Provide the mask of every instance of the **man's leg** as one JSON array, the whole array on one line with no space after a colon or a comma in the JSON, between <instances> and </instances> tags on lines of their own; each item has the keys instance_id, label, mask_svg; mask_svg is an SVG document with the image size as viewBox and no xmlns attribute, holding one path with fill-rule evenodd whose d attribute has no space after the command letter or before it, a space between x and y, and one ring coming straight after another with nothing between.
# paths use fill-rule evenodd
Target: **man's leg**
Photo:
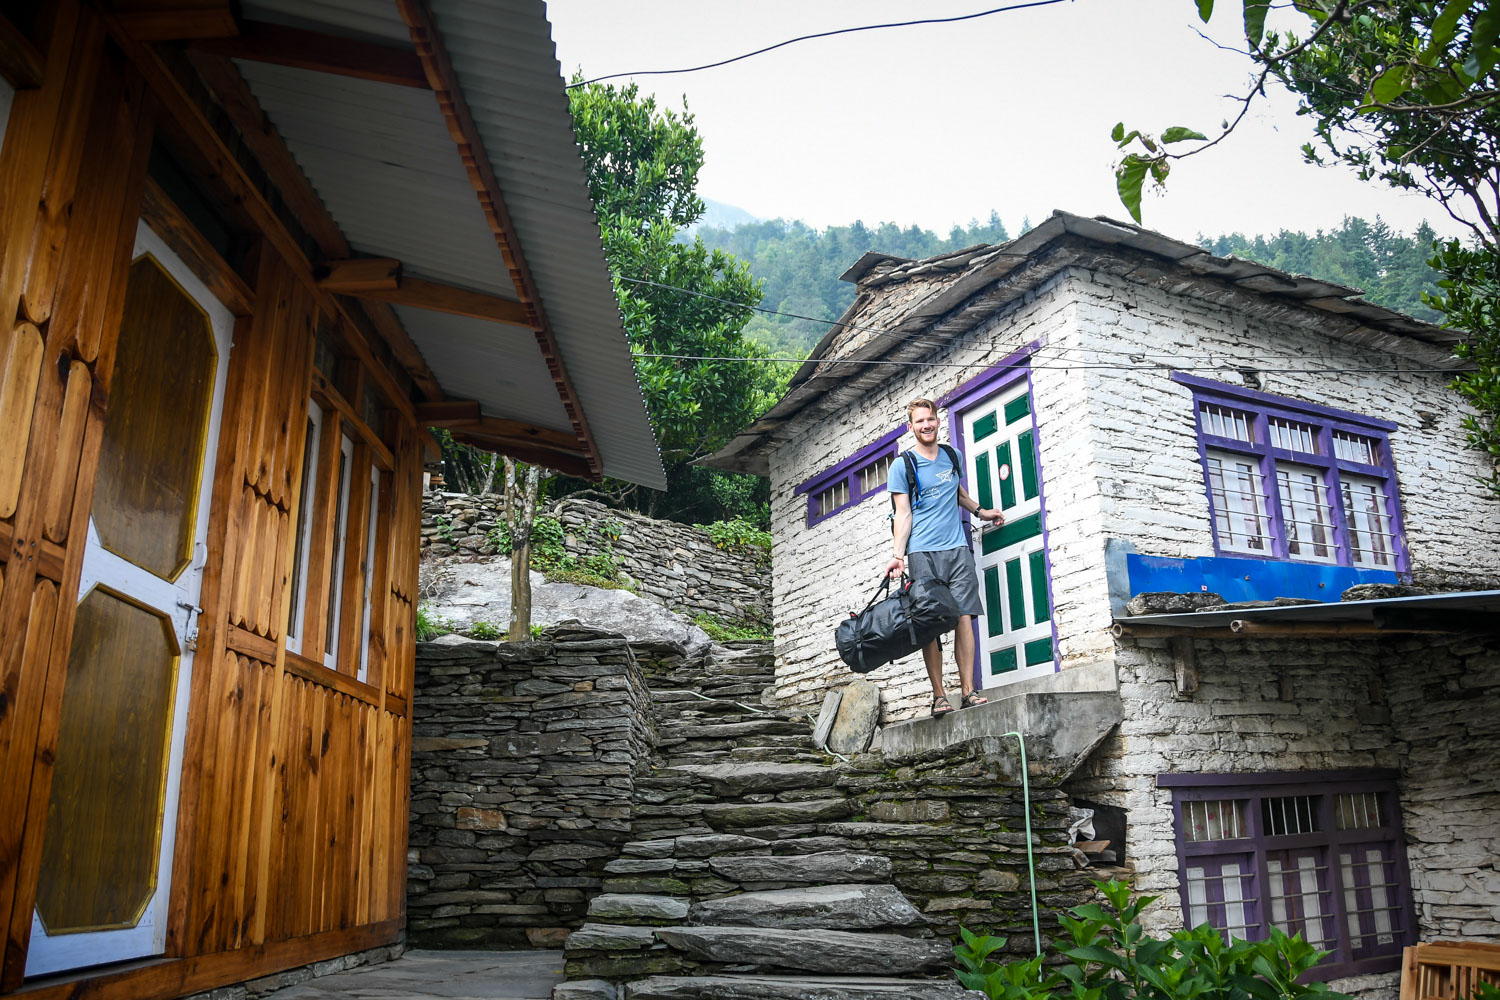
<instances>
[{"instance_id":1,"label":"man's leg","mask_svg":"<svg viewBox=\"0 0 1500 1000\"><path fill-rule=\"evenodd\" d=\"M967 696L974 691L974 656L975 650L973 626L973 616L961 615L955 635L955 660L959 672L962 695Z\"/></svg>"},{"instance_id":2,"label":"man's leg","mask_svg":"<svg viewBox=\"0 0 1500 1000\"><path fill-rule=\"evenodd\" d=\"M934 699L945 696L942 674L942 654L940 640L934 639L923 648L922 652L924 664L927 670L932 687Z\"/></svg>"}]
</instances>

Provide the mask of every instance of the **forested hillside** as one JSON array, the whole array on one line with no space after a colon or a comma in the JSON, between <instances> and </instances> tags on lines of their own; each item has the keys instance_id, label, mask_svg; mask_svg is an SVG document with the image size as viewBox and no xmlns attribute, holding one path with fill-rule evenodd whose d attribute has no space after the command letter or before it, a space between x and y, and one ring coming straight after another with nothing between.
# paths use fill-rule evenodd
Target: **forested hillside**
<instances>
[{"instance_id":1,"label":"forested hillside","mask_svg":"<svg viewBox=\"0 0 1500 1000\"><path fill-rule=\"evenodd\" d=\"M913 226L904 229L887 222L874 229L859 222L818 231L798 221L775 220L742 224L731 229L706 227L697 232L708 247L727 251L748 262L753 275L764 283L763 307L812 319L757 314L745 328L745 336L780 355L805 356L854 299L854 285L837 280L867 249L915 259L979 244L1003 242L1010 237L995 211L987 221L954 227L946 237ZM1347 216L1339 228L1312 234L1284 231L1270 237L1233 234L1211 238L1199 235L1196 241L1216 255L1234 255L1291 272L1364 289L1369 300L1427 320L1438 315L1421 303L1421 291L1436 291L1434 274L1427 264L1434 232L1424 224L1410 237L1394 231L1377 217L1373 223Z\"/></svg>"}]
</instances>

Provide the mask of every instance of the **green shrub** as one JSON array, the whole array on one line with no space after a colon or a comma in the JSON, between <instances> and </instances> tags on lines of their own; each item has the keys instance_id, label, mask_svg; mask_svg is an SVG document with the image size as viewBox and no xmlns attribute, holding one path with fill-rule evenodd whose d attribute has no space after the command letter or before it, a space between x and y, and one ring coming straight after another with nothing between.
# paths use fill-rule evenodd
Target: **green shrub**
<instances>
[{"instance_id":1,"label":"green shrub","mask_svg":"<svg viewBox=\"0 0 1500 1000\"><path fill-rule=\"evenodd\" d=\"M419 604L416 613L416 621L415 632L417 641L428 642L443 634L447 634L452 631L451 624L447 619L435 615L427 604Z\"/></svg>"},{"instance_id":2,"label":"green shrub","mask_svg":"<svg viewBox=\"0 0 1500 1000\"><path fill-rule=\"evenodd\" d=\"M725 521L721 521L702 526L708 533L713 544L720 549L736 551L743 551L752 546L769 552L772 544L772 538L769 532L762 530L751 522L741 518Z\"/></svg>"},{"instance_id":3,"label":"green shrub","mask_svg":"<svg viewBox=\"0 0 1500 1000\"><path fill-rule=\"evenodd\" d=\"M1128 882L1094 882L1108 904L1084 904L1059 917L1067 936L1054 943L1054 961L1048 965L1042 957L1008 962L993 961L993 954L1004 947L1007 939L975 935L960 927L961 941L955 945L956 975L961 985L984 992L991 1000L1293 1000L1315 993L1323 1000L1349 1000L1320 983L1300 984L1297 979L1326 955L1297 936L1289 937L1273 927L1269 940L1254 942L1235 939L1226 944L1220 933L1206 924L1174 932L1164 939L1147 936L1138 920L1140 912L1157 897L1133 897Z\"/></svg>"},{"instance_id":4,"label":"green shrub","mask_svg":"<svg viewBox=\"0 0 1500 1000\"><path fill-rule=\"evenodd\" d=\"M764 623L749 619L725 621L709 613L701 612L694 617L693 622L713 640L721 643L737 641L771 641L774 637Z\"/></svg>"},{"instance_id":5,"label":"green shrub","mask_svg":"<svg viewBox=\"0 0 1500 1000\"><path fill-rule=\"evenodd\" d=\"M497 640L507 634L507 630L502 629L496 624L485 621L476 621L469 629L467 634L472 638L483 640Z\"/></svg>"}]
</instances>

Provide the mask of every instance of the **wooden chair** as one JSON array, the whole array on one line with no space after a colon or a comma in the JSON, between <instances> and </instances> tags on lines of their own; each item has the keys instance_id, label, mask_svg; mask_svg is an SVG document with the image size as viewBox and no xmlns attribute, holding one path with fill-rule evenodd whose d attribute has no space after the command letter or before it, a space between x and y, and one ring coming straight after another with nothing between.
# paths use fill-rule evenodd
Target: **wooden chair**
<instances>
[{"instance_id":1,"label":"wooden chair","mask_svg":"<svg viewBox=\"0 0 1500 1000\"><path fill-rule=\"evenodd\" d=\"M1474 942L1440 941L1404 948L1400 1000L1468 1000L1482 981L1500 987L1500 945Z\"/></svg>"}]
</instances>

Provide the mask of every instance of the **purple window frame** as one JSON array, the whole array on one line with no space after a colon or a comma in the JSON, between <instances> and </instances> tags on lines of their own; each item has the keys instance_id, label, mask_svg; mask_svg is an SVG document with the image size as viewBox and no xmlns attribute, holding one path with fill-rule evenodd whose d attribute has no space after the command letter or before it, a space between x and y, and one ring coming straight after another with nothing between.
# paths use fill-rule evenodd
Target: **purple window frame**
<instances>
[{"instance_id":1,"label":"purple window frame","mask_svg":"<svg viewBox=\"0 0 1500 1000\"><path fill-rule=\"evenodd\" d=\"M906 425L902 424L840 462L806 480L794 488L794 495L807 495L806 525L810 527L858 504L886 490L886 483L882 482L867 492L861 490L859 473L887 456L894 457L898 452L898 440L906 431ZM846 502L828 511L819 509L818 495L841 482L847 482L849 498Z\"/></svg>"},{"instance_id":2,"label":"purple window frame","mask_svg":"<svg viewBox=\"0 0 1500 1000\"><path fill-rule=\"evenodd\" d=\"M1394 422L1201 378L1175 371L1170 378L1192 390L1194 423L1216 556L1248 557L1246 553L1221 547L1208 466L1208 449L1253 457L1257 461L1264 490L1271 547L1265 559L1327 563L1290 554L1276 469L1278 461L1317 468L1322 471L1328 504L1336 566L1353 567L1340 472L1382 481L1386 499L1387 523L1394 557L1390 569L1399 574L1409 573L1409 559L1400 507L1399 485L1389 443L1389 433L1400 428ZM1224 438L1205 433L1202 421L1202 403L1224 406L1249 416L1253 442ZM1320 454L1313 455L1276 448L1270 442L1268 420L1271 416L1314 426ZM1374 440L1379 463L1372 465L1337 458L1331 439L1335 430Z\"/></svg>"},{"instance_id":3,"label":"purple window frame","mask_svg":"<svg viewBox=\"0 0 1500 1000\"><path fill-rule=\"evenodd\" d=\"M1390 769L1219 774L1159 774L1156 785L1172 792L1181 910L1185 925L1191 920L1187 876L1189 864L1211 864L1217 860L1253 857L1253 873L1245 923L1256 926L1256 940L1269 936L1268 906L1263 905L1270 887L1269 857L1283 853L1321 852L1326 862L1318 877L1320 895L1326 893L1332 912L1321 917L1334 940L1320 946L1331 953L1304 978L1318 981L1399 970L1404 946L1417 943L1416 922L1397 785L1398 772ZM1368 945L1356 951L1351 947L1345 891L1354 891L1358 908L1368 907L1371 888L1365 863L1355 864L1355 885L1347 887L1334 877L1339 849L1380 847L1382 862L1392 870L1394 941L1375 956ZM1187 842L1183 806L1190 801L1246 800L1246 838L1203 842ZM1262 829L1261 799L1297 795L1316 796L1319 829L1310 833L1272 835ZM1335 795L1344 792L1373 792L1379 796L1382 826L1338 831L1334 813ZM1374 937L1377 932L1363 929L1361 938Z\"/></svg>"}]
</instances>

